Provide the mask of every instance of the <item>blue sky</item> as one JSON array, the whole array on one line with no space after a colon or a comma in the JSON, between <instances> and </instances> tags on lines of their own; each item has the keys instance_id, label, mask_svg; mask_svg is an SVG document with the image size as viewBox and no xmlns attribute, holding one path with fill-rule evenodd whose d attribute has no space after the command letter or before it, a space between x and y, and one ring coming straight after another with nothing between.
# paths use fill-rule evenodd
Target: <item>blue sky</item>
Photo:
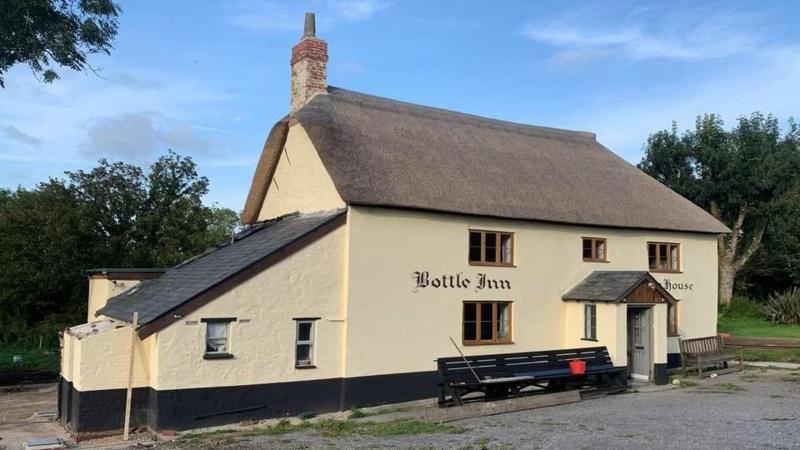
<instances>
[{"instance_id":1,"label":"blue sky","mask_svg":"<svg viewBox=\"0 0 800 450\"><path fill-rule=\"evenodd\" d=\"M49 86L37 83L26 66L14 68L6 77L6 88L0 91L0 187L30 186L71 169L91 168L99 157L147 165L168 148L193 157L212 184L206 201L241 210L264 139L273 123L287 112L289 101L289 59L291 46L299 40L305 10L317 12L317 35L329 42L329 84L377 95L518 122L597 132L598 140L634 164L640 160L647 134L670 126L675 119L681 129L693 126L695 116L708 112L720 113L727 122L754 111L774 113L782 119L798 115L800 68L800 2L658 2L480 1L322 0L300 1L138 1L123 1L120 32L112 55L91 58L103 77L61 70L62 79Z\"/></svg>"}]
</instances>

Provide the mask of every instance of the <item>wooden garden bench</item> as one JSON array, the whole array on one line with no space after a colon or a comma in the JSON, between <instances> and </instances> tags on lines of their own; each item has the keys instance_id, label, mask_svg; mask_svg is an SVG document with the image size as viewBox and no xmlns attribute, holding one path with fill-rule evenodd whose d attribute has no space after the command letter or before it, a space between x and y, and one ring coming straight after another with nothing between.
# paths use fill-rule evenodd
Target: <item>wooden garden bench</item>
<instances>
[{"instance_id":1,"label":"wooden garden bench","mask_svg":"<svg viewBox=\"0 0 800 450\"><path fill-rule=\"evenodd\" d=\"M711 366L722 365L722 369L713 371L716 373L727 373L743 370L743 357L741 353L737 354L726 353L722 337L718 336L713 336L689 339L679 339L679 343L683 376L687 376L688 371L694 369L697 371L699 379L704 377L704 367ZM739 361L739 367L729 367L728 363L732 361Z\"/></svg>"},{"instance_id":2,"label":"wooden garden bench","mask_svg":"<svg viewBox=\"0 0 800 450\"><path fill-rule=\"evenodd\" d=\"M533 385L543 391L556 391L570 388L609 392L621 392L628 388L625 368L614 367L606 347L585 348L473 356L465 357L450 357L437 359L441 391L439 401L441 407L455 404L462 405L468 400L493 399L524 395L521 391ZM573 375L569 368L569 361L579 359L586 362L585 375ZM463 398L470 393L482 393L484 396L473 396L468 399Z\"/></svg>"}]
</instances>

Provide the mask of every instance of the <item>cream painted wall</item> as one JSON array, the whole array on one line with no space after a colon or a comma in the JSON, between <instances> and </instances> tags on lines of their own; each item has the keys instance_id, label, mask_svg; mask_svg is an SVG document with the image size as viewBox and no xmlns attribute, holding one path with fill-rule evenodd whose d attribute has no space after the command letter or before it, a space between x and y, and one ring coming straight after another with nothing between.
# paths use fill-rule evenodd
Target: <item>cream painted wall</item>
<instances>
[{"instance_id":1,"label":"cream painted wall","mask_svg":"<svg viewBox=\"0 0 800 450\"><path fill-rule=\"evenodd\" d=\"M346 370L347 377L390 373L434 370L436 357L457 355L447 336L460 342L462 302L466 300L496 300L513 302L513 344L464 347L465 354L478 354L555 349L575 340L567 336L563 325L569 316L561 296L594 270L648 270L646 241L676 242L681 243L683 272L678 274L653 274L661 282L692 284L692 289L672 289L672 294L681 299L679 330L686 337L713 335L716 331L717 277L717 251L715 235L583 227L389 209L351 206L348 219L350 252ZM515 232L516 267L473 267L467 263L468 230L473 228ZM511 290L437 289L427 288L414 292L413 271L429 271L431 275L458 274L474 279L481 272L492 278L509 280ZM616 338L615 363L624 364L625 340L600 330L616 330L626 321L625 308L598 308L598 331L609 348ZM609 263L585 263L581 256L581 236L603 237L608 240ZM582 325L577 328L579 339L582 334Z\"/></svg>"},{"instance_id":2,"label":"cream painted wall","mask_svg":"<svg viewBox=\"0 0 800 450\"><path fill-rule=\"evenodd\" d=\"M108 299L119 294L128 289L138 284L141 280L117 280L109 279L104 276L98 276L97 275L89 277L88 311L87 316L87 323L98 319L95 313L107 303Z\"/></svg>"},{"instance_id":3,"label":"cream painted wall","mask_svg":"<svg viewBox=\"0 0 800 450\"><path fill-rule=\"evenodd\" d=\"M61 353L60 362L61 368L60 373L62 378L69 382L73 380L73 374L74 352L73 337L71 336L66 331L62 333L61 342Z\"/></svg>"},{"instance_id":4,"label":"cream painted wall","mask_svg":"<svg viewBox=\"0 0 800 450\"><path fill-rule=\"evenodd\" d=\"M293 212L309 212L338 209L345 206L310 139L301 125L295 124L289 130L287 139L259 215L259 222Z\"/></svg>"},{"instance_id":5,"label":"cream painted wall","mask_svg":"<svg viewBox=\"0 0 800 450\"><path fill-rule=\"evenodd\" d=\"M71 371L73 386L80 391L90 391L108 389L123 388L127 386L130 358L131 326L125 326L78 338L77 336L65 335L65 342L70 341L69 345L74 353ZM133 387L143 387L149 385L151 373L156 369L152 356L155 349L156 337L151 336L143 341L137 339L134 357Z\"/></svg>"},{"instance_id":6,"label":"cream painted wall","mask_svg":"<svg viewBox=\"0 0 800 450\"><path fill-rule=\"evenodd\" d=\"M344 313L344 280L346 227L342 226L238 286L158 333L158 376L150 385L160 390L269 383L341 377L343 373L343 357L345 320ZM202 318L236 317L237 321L230 324L229 344L233 359L204 360L205 340L205 325ZM295 336L295 318L320 317L316 324L316 369L296 369L294 364Z\"/></svg>"},{"instance_id":7,"label":"cream painted wall","mask_svg":"<svg viewBox=\"0 0 800 450\"><path fill-rule=\"evenodd\" d=\"M622 366L627 364L626 312L627 308L626 304L590 303L596 305L597 323L596 322L597 341L584 340L584 307L587 303L570 301L572 302L563 302L564 316L562 331L563 339L562 348L572 348L606 346L615 366Z\"/></svg>"}]
</instances>

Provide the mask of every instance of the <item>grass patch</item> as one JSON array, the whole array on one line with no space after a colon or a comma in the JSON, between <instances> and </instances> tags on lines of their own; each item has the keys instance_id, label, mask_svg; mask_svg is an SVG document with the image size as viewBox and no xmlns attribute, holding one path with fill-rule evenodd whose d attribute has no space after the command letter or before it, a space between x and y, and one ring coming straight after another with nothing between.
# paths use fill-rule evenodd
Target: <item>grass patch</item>
<instances>
[{"instance_id":1,"label":"grass patch","mask_svg":"<svg viewBox=\"0 0 800 450\"><path fill-rule=\"evenodd\" d=\"M743 356L745 361L760 361L779 362L800 363L800 349L765 350L754 350L748 349L743 351Z\"/></svg>"},{"instance_id":2,"label":"grass patch","mask_svg":"<svg viewBox=\"0 0 800 450\"><path fill-rule=\"evenodd\" d=\"M25 346L15 345L7 347L0 347L0 370L48 370L58 372L60 368L60 364L58 351L54 350L40 350L34 346L29 347ZM14 363L12 358L16 355L22 356L22 363Z\"/></svg>"},{"instance_id":3,"label":"grass patch","mask_svg":"<svg viewBox=\"0 0 800 450\"><path fill-rule=\"evenodd\" d=\"M228 429L199 433L188 433L182 436L181 440L189 441L193 443L203 441L207 443L215 443L256 436L270 436L281 435L306 430L315 430L325 437L334 438L358 435L366 435L378 437L385 437L405 435L444 433L461 433L467 431L464 427L422 422L417 420L410 419L379 423L375 422L359 422L348 420L323 419L316 422L304 422L293 424L287 420L283 420L274 425L245 429Z\"/></svg>"},{"instance_id":4,"label":"grass patch","mask_svg":"<svg viewBox=\"0 0 800 450\"><path fill-rule=\"evenodd\" d=\"M774 324L770 322L764 317L742 316L729 316L724 314L718 318L718 332L725 333L729 333L734 336L753 337L790 338L800 338L800 325L792 325Z\"/></svg>"},{"instance_id":5,"label":"grass patch","mask_svg":"<svg viewBox=\"0 0 800 450\"><path fill-rule=\"evenodd\" d=\"M711 387L714 388L729 391L736 392L740 391L744 391L745 389L735 384L731 383L721 383Z\"/></svg>"}]
</instances>

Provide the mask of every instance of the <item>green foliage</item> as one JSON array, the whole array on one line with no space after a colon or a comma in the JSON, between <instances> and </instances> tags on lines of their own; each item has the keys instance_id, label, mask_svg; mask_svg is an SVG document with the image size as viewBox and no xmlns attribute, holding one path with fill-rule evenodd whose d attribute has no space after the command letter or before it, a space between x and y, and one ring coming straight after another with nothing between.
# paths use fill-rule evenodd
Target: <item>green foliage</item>
<instances>
[{"instance_id":1,"label":"green foliage","mask_svg":"<svg viewBox=\"0 0 800 450\"><path fill-rule=\"evenodd\" d=\"M793 289L773 294L768 297L763 309L764 313L772 323L781 324L800 325L800 289L795 288Z\"/></svg>"},{"instance_id":2,"label":"green foliage","mask_svg":"<svg viewBox=\"0 0 800 450\"><path fill-rule=\"evenodd\" d=\"M745 361L758 361L779 362L800 363L800 349L791 349L787 350L743 350L743 356Z\"/></svg>"},{"instance_id":3,"label":"green foliage","mask_svg":"<svg viewBox=\"0 0 800 450\"><path fill-rule=\"evenodd\" d=\"M208 179L198 176L195 163L170 151L146 171L133 165L102 160L92 171L67 173L67 180L52 179L31 190L19 188L14 191L0 190L0 295L0 343L11 343L44 335L50 348L57 346L55 331L85 321L88 282L82 272L92 267L167 267L178 263L229 237L239 222L237 215L232 210L203 206L201 199L208 191Z\"/></svg>"},{"instance_id":4,"label":"green foliage","mask_svg":"<svg viewBox=\"0 0 800 450\"><path fill-rule=\"evenodd\" d=\"M14 345L12 346L0 346L0 370L9 369L38 370L58 371L59 365L59 356L55 350L40 350L36 345ZM12 358L16 355L22 356L22 363L14 363Z\"/></svg>"},{"instance_id":5,"label":"green foliage","mask_svg":"<svg viewBox=\"0 0 800 450\"><path fill-rule=\"evenodd\" d=\"M36 77L40 75L43 82L51 82L60 77L52 66L55 64L78 71L84 71L88 68L93 70L88 62L88 55L95 53L109 53L118 29L117 18L122 9L112 0L1 0L0 5L0 87L4 87L3 74L16 64L27 64Z\"/></svg>"},{"instance_id":6,"label":"green foliage","mask_svg":"<svg viewBox=\"0 0 800 450\"><path fill-rule=\"evenodd\" d=\"M766 319L763 309L761 304L750 298L745 296L734 296L729 304L725 305L720 305L720 319L755 319L762 320Z\"/></svg>"},{"instance_id":7,"label":"green foliage","mask_svg":"<svg viewBox=\"0 0 800 450\"><path fill-rule=\"evenodd\" d=\"M679 134L677 126L651 134L645 148L645 155L638 167L715 216L734 231L724 239L720 252L721 280L732 279L741 272L745 279L739 281L740 288L755 288L751 293L761 296L779 287L800 283L800 220L797 216L800 206L800 127L790 118L787 130L782 131L777 118L754 113L747 117L740 117L732 130L726 130L721 119L713 114L698 117L694 129ZM729 291L720 293L728 297Z\"/></svg>"}]
</instances>

